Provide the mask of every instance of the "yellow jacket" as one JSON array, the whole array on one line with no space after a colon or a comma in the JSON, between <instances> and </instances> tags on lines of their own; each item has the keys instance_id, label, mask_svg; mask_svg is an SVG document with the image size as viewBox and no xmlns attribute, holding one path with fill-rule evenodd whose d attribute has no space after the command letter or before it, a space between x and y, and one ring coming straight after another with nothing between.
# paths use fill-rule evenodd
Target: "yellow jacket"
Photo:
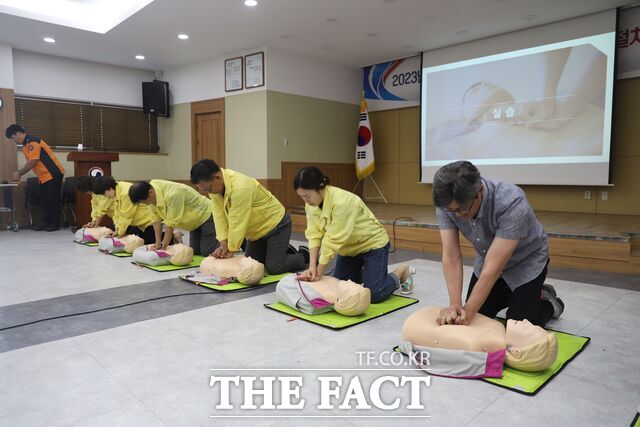
<instances>
[{"instance_id":1,"label":"yellow jacket","mask_svg":"<svg viewBox=\"0 0 640 427\"><path fill-rule=\"evenodd\" d=\"M115 227L118 231L118 236L124 236L128 227L133 226L143 230L152 224L154 218L149 206L133 204L128 194L132 183L124 181L118 181L115 190L115 196L113 199L113 208L114 212L113 219Z\"/></svg>"},{"instance_id":2,"label":"yellow jacket","mask_svg":"<svg viewBox=\"0 0 640 427\"><path fill-rule=\"evenodd\" d=\"M150 184L155 191L156 197L156 204L149 206L151 210L154 222L160 221L170 227L189 231L193 231L205 222L211 217L211 203L208 199L193 188L184 184L161 180L151 180Z\"/></svg>"},{"instance_id":3,"label":"yellow jacket","mask_svg":"<svg viewBox=\"0 0 640 427\"><path fill-rule=\"evenodd\" d=\"M209 194L212 201L212 209L218 241L226 240L230 251L239 251L244 238L254 241L263 237L276 227L285 215L285 207L265 188L254 178L245 175L229 169L221 169L225 187L224 196L219 194Z\"/></svg>"},{"instance_id":4,"label":"yellow jacket","mask_svg":"<svg viewBox=\"0 0 640 427\"><path fill-rule=\"evenodd\" d=\"M344 256L354 256L385 246L389 241L386 231L365 204L357 195L333 186L326 186L322 208L305 204L307 223L305 234L311 248L320 247L321 251L319 262L326 265L338 254Z\"/></svg>"},{"instance_id":5,"label":"yellow jacket","mask_svg":"<svg viewBox=\"0 0 640 427\"><path fill-rule=\"evenodd\" d=\"M114 213L113 208L113 200L103 195L92 194L91 199L91 217L93 221L100 217L107 215L113 217Z\"/></svg>"}]
</instances>

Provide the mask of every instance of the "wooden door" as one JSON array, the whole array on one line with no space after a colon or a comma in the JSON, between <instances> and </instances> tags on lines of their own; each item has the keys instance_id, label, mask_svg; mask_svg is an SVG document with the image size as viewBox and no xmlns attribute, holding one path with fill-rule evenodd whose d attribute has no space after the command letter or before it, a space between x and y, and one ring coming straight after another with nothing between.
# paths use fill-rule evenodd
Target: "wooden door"
<instances>
[{"instance_id":1,"label":"wooden door","mask_svg":"<svg viewBox=\"0 0 640 427\"><path fill-rule=\"evenodd\" d=\"M224 162L224 155L221 146L223 135L221 135L221 113L217 112L211 113L202 113L196 115L196 145L195 149L196 155L195 161L208 158L213 160L221 166Z\"/></svg>"},{"instance_id":2,"label":"wooden door","mask_svg":"<svg viewBox=\"0 0 640 427\"><path fill-rule=\"evenodd\" d=\"M225 167L225 147L224 108L224 99L216 100L203 101L192 103L192 162L195 163L200 160L205 159L212 159L221 167Z\"/></svg>"}]
</instances>

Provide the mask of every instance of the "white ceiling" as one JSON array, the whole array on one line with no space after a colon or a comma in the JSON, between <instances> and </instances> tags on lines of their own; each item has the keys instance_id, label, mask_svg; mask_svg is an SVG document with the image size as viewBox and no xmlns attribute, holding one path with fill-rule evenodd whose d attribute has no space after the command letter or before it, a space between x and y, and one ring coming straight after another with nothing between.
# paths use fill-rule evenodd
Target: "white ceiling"
<instances>
[{"instance_id":1,"label":"white ceiling","mask_svg":"<svg viewBox=\"0 0 640 427\"><path fill-rule=\"evenodd\" d=\"M0 41L18 49L111 64L163 71L168 68L262 46L273 47L324 60L351 66L362 66L445 46L614 8L627 4L631 0L260 0L256 8L245 7L242 0L156 0L105 34L99 34L0 13ZM177 33L187 33L191 37L188 41L177 40ZM56 38L56 44L43 43L44 36ZM134 59L137 54L143 54L147 59L142 62Z\"/></svg>"}]
</instances>

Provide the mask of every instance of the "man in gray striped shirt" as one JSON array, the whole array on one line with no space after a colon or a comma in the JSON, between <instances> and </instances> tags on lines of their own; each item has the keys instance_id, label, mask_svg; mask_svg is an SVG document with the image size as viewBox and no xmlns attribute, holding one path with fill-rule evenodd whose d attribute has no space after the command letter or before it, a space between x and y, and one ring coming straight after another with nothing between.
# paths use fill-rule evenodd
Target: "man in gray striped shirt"
<instances>
[{"instance_id":1,"label":"man in gray striped shirt","mask_svg":"<svg viewBox=\"0 0 640 427\"><path fill-rule=\"evenodd\" d=\"M435 173L433 185L433 199L438 217L443 248L443 268L451 305L440 312L439 324L466 324L477 312L493 318L500 310L507 308L506 318L517 320L527 319L533 324L544 326L549 319L559 317L564 308L564 303L557 296L552 286L543 284L547 274L548 254L547 236L520 188L512 184L482 178L477 168L468 161L459 161L444 166ZM458 231L471 242L477 254L465 304L462 304L462 259Z\"/></svg>"}]
</instances>

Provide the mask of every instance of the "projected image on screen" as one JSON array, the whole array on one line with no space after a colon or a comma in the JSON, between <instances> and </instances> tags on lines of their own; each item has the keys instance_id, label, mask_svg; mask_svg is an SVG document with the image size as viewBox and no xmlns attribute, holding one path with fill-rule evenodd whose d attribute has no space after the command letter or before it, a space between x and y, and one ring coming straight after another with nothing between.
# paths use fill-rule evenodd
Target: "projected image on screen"
<instances>
[{"instance_id":1,"label":"projected image on screen","mask_svg":"<svg viewBox=\"0 0 640 427\"><path fill-rule=\"evenodd\" d=\"M451 70L432 73L427 82L427 92L434 92L427 104L427 116L437 120L429 120L427 142L432 160L455 160L463 158L545 157L602 155L602 130L604 122L604 101L606 66L606 55L591 45L587 44ZM588 72L573 66L572 62L587 65Z\"/></svg>"},{"instance_id":2,"label":"projected image on screen","mask_svg":"<svg viewBox=\"0 0 640 427\"><path fill-rule=\"evenodd\" d=\"M608 34L570 42L566 42L473 60L433 67L423 68L423 166L439 166L449 162L464 159L483 165L507 165L605 163L605 177L608 172L612 81L607 77L611 71L613 42L609 54L601 48L608 45Z\"/></svg>"}]
</instances>

